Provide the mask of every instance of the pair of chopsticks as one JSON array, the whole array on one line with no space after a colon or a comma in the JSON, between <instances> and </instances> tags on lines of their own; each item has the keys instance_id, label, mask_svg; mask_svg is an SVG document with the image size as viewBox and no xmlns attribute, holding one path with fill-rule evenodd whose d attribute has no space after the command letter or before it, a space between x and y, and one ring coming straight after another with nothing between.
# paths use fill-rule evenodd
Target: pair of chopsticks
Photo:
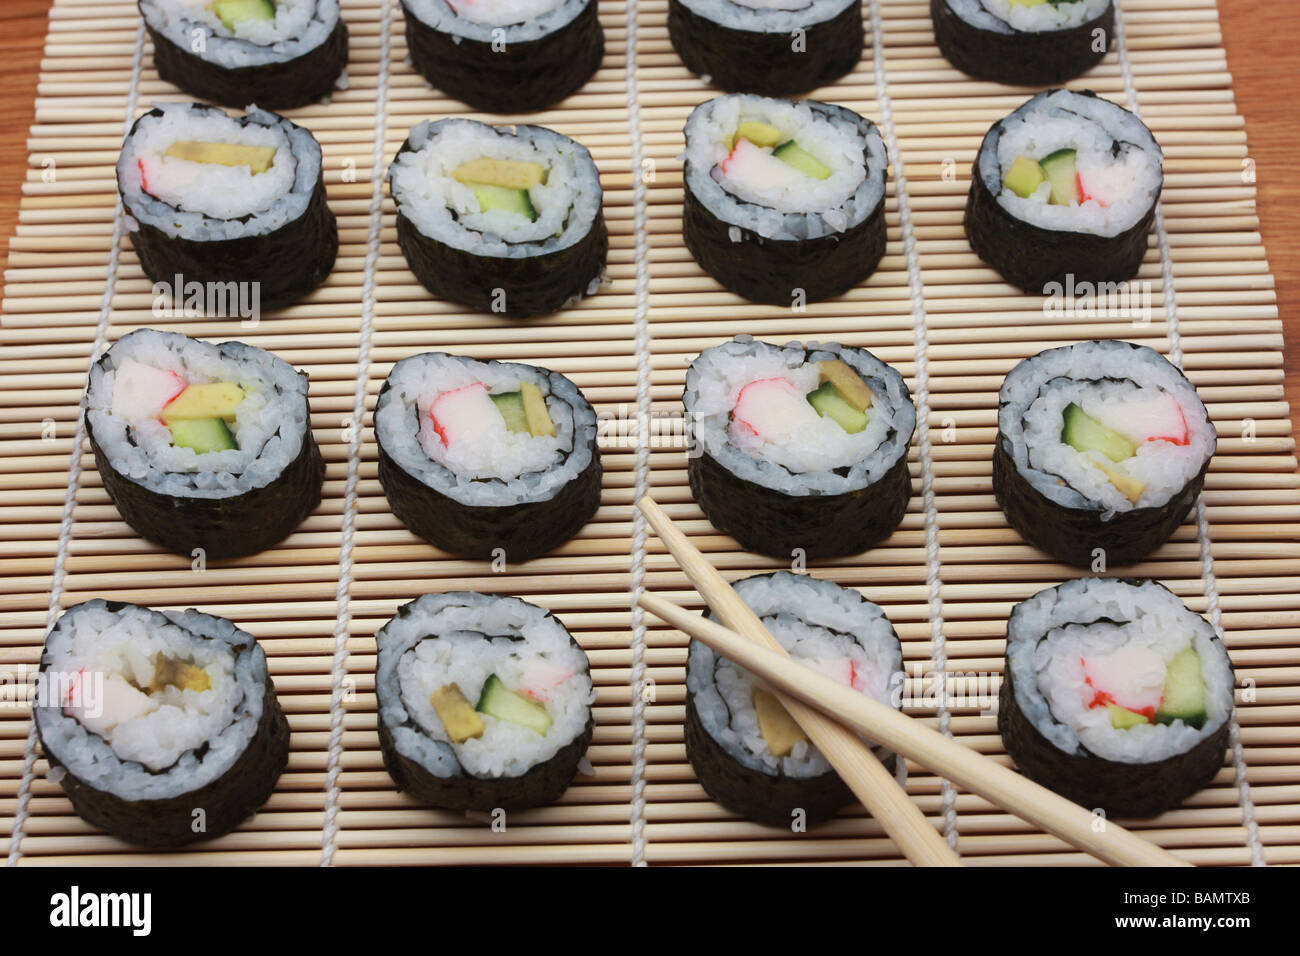
<instances>
[{"instance_id":1,"label":"pair of chopsticks","mask_svg":"<svg viewBox=\"0 0 1300 956\"><path fill-rule=\"evenodd\" d=\"M791 715L867 809L914 865L959 866L961 861L859 736L866 736L1110 864L1134 866L1184 866L1189 864L1110 821L1100 820L1085 809L891 707L792 660L754 612L651 498L645 496L636 505L723 625L646 592L639 597L641 607L767 681Z\"/></svg>"}]
</instances>

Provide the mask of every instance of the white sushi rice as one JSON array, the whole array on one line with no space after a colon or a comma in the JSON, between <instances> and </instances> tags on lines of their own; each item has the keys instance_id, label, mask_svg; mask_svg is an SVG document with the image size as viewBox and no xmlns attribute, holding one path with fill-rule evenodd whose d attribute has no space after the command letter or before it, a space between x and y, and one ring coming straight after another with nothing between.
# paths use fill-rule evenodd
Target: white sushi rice
<instances>
[{"instance_id":1,"label":"white sushi rice","mask_svg":"<svg viewBox=\"0 0 1300 956\"><path fill-rule=\"evenodd\" d=\"M1103 521L1138 507L1159 507L1180 493L1214 453L1217 441L1215 429L1193 385L1155 350L1115 341L1099 341L1048 350L1015 366L1005 380L1000 393L999 430L1017 468L1036 490L1063 507L1099 509ZM1188 445L1153 440L1139 445L1136 454L1118 465L1096 452L1079 452L1062 440L1062 415L1067 404L1077 403L1086 413L1108 403L1158 397L1162 392L1175 398L1188 428ZM1147 483L1136 504L1130 501L1094 462L1099 461Z\"/></svg>"},{"instance_id":2,"label":"white sushi rice","mask_svg":"<svg viewBox=\"0 0 1300 956\"><path fill-rule=\"evenodd\" d=\"M1065 753L1076 754L1083 748L1099 757L1124 763L1154 763L1185 752L1216 732L1230 715L1233 699L1233 678L1227 654L1208 621L1188 609L1176 595L1154 582L1135 583L1116 579L1082 578L1042 591L1015 607L1008 626L1007 656L1018 705L1027 718L1051 743ZM1109 653L1122 646L1147 648L1167 664L1180 652L1192 646L1199 656L1206 690L1207 719L1199 729L1177 720L1169 724L1149 723L1122 730L1113 727L1106 707L1088 707L1094 690L1085 683L1082 659Z\"/></svg>"},{"instance_id":3,"label":"white sushi rice","mask_svg":"<svg viewBox=\"0 0 1300 956\"><path fill-rule=\"evenodd\" d=\"M1045 3L1032 6L1014 5L1008 0L943 0L960 18L978 28L1002 33L1021 32L1044 32L1061 30L1079 26L1092 21L1103 14L1112 5L1112 0L1075 0L1075 2Z\"/></svg>"},{"instance_id":4,"label":"white sushi rice","mask_svg":"<svg viewBox=\"0 0 1300 956\"><path fill-rule=\"evenodd\" d=\"M902 656L898 637L881 609L855 592L828 581L783 571L747 578L733 584L737 591L794 659L889 706L899 706L903 679ZM688 652L687 686L704 729L732 756L746 767L774 775L809 777L825 773L831 768L825 757L810 742L797 742L788 757L774 757L759 729L753 698L755 688L771 689L765 682L694 640Z\"/></svg>"},{"instance_id":5,"label":"white sushi rice","mask_svg":"<svg viewBox=\"0 0 1300 956\"><path fill-rule=\"evenodd\" d=\"M714 457L737 476L787 494L838 494L867 486L879 480L905 453L916 423L916 412L900 373L861 350L808 344L809 353L800 342L779 346L739 335L734 341L703 351L688 369L685 401L697 449ZM804 394L818 388L818 361L841 358L860 374L874 395L866 429L851 435L828 416L779 444L736 426L730 418L743 388L753 381L782 377Z\"/></svg>"},{"instance_id":6,"label":"white sushi rice","mask_svg":"<svg viewBox=\"0 0 1300 956\"><path fill-rule=\"evenodd\" d=\"M203 667L213 686L201 692L170 687L156 696L159 708L115 726L108 738L91 731L56 702L34 708L44 747L73 775L95 787L127 800L160 799L203 787L228 772L255 736L262 715L266 674L265 654L252 638L229 621L194 611L156 611L133 605L113 606L97 598L68 610L49 633L42 661L45 674L70 675L85 667L107 679L111 674L145 683L153 674L154 655L159 653Z\"/></svg>"},{"instance_id":7,"label":"white sushi rice","mask_svg":"<svg viewBox=\"0 0 1300 956\"><path fill-rule=\"evenodd\" d=\"M453 36L484 43L503 41L508 49L511 44L534 41L550 34L568 25L594 0L474 0L452 3L447 0L401 0L406 17L414 18L428 27Z\"/></svg>"},{"instance_id":8,"label":"white sushi rice","mask_svg":"<svg viewBox=\"0 0 1300 956\"><path fill-rule=\"evenodd\" d=\"M199 241L214 241L264 235L300 219L307 209L321 174L321 149L310 132L272 113L250 106L243 121L212 108L190 103L156 105L161 115L145 114L125 140L117 165L117 179L127 215L128 229L145 222L170 236ZM163 156L167 148L177 141L221 142L276 147L273 165L265 172L254 175L248 167L232 167Z\"/></svg>"},{"instance_id":9,"label":"white sushi rice","mask_svg":"<svg viewBox=\"0 0 1300 956\"><path fill-rule=\"evenodd\" d=\"M275 0L275 17L271 20L248 19L236 21L232 30L224 25L212 8L212 0L140 0L139 7L148 25L180 47L203 59L228 69L261 66L297 58L314 50L328 39L338 24L340 14L338 0ZM202 31L204 50L194 51L196 31Z\"/></svg>"},{"instance_id":10,"label":"white sushi rice","mask_svg":"<svg viewBox=\"0 0 1300 956\"><path fill-rule=\"evenodd\" d=\"M1157 198L1163 181L1162 153L1151 132L1136 115L1107 100L1063 89L1039 94L996 125L983 142L977 160L978 173L1001 206L1018 219L1048 229L1113 237L1133 227L1148 214ZM1105 185L1105 205L1094 199L1068 205L1050 204L1051 185L1045 182L1029 197L1022 197L1003 185L1003 177L1020 155L1038 161L1065 147L1077 150L1077 166L1081 173Z\"/></svg>"},{"instance_id":11,"label":"white sushi rice","mask_svg":"<svg viewBox=\"0 0 1300 956\"><path fill-rule=\"evenodd\" d=\"M694 13L730 29L764 33L782 33L786 34L834 19L860 0L733 0L679 0L683 5Z\"/></svg>"},{"instance_id":12,"label":"white sushi rice","mask_svg":"<svg viewBox=\"0 0 1300 956\"><path fill-rule=\"evenodd\" d=\"M380 716L391 730L396 748L438 776L471 775L481 777L518 776L553 757L584 731L595 694L585 653L573 644L564 625L543 609L519 599L465 592L424 596L404 609L377 634L379 653L376 677ZM495 674L511 691L533 690L553 721L544 736L529 727L480 713L486 729L481 737L453 744L429 698L446 684L455 683L471 704L476 703L488 678Z\"/></svg>"},{"instance_id":13,"label":"white sushi rice","mask_svg":"<svg viewBox=\"0 0 1300 956\"><path fill-rule=\"evenodd\" d=\"M382 393L374 414L376 435L383 448L401 468L435 490L467 505L504 505L552 498L556 490L579 476L591 463L591 442L596 433L596 414L573 383L559 374L521 364L478 361L442 353L424 353L399 361L389 374L387 390ZM553 438L509 432L493 441L477 442L463 450L447 449L433 428L428 409L440 394L480 382L492 393L518 391L521 380L533 383L541 390L557 434Z\"/></svg>"},{"instance_id":14,"label":"white sushi rice","mask_svg":"<svg viewBox=\"0 0 1300 956\"><path fill-rule=\"evenodd\" d=\"M884 142L874 125L864 127L838 110L809 102L796 102L747 94L730 94L711 99L693 111L685 127L686 184L699 201L718 218L771 239L811 239L842 232L866 220L883 200L888 159ZM807 177L794 185L768 186L746 182L724 172L720 166L731 151L728 142L743 121L757 121L770 125L825 164L832 172L825 181Z\"/></svg>"},{"instance_id":15,"label":"white sushi rice","mask_svg":"<svg viewBox=\"0 0 1300 956\"><path fill-rule=\"evenodd\" d=\"M410 149L399 153L389 170L390 188L400 214L407 217L423 235L477 256L524 257L548 253L570 247L587 236L600 213L602 196L597 170L587 150L575 141L545 128L529 126L495 127L472 120L454 119L416 124L409 136ZM471 187L455 180L451 174L461 165L483 157L540 163L548 170L545 182L529 189L529 196L538 218L530 222L527 217L499 209L483 211Z\"/></svg>"},{"instance_id":16,"label":"white sushi rice","mask_svg":"<svg viewBox=\"0 0 1300 956\"><path fill-rule=\"evenodd\" d=\"M126 334L93 366L83 403L97 443L116 471L153 491L175 497L228 498L272 483L299 454L310 427L306 376L270 353L236 342L215 345L178 334L144 329ZM216 382L234 382L246 392L230 428L239 448L202 453L172 444L170 429L157 419L131 420L116 414L113 407L115 366L129 359L160 370L174 372L189 385Z\"/></svg>"}]
</instances>

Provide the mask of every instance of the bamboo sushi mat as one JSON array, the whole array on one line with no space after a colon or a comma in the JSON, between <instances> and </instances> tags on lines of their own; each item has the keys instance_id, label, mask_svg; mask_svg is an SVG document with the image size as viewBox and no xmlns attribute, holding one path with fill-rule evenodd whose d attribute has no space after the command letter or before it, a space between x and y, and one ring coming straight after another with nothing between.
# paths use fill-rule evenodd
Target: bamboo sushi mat
<instances>
[{"instance_id":1,"label":"bamboo sushi mat","mask_svg":"<svg viewBox=\"0 0 1300 956\"><path fill-rule=\"evenodd\" d=\"M1140 277L1152 287L1151 321L1044 315L1041 298L1015 292L971 254L960 227L972 159L984 130L1033 92L964 79L939 56L920 0L864 0L869 49L855 73L810 96L846 105L880 123L892 150L888 252L877 274L844 297L796 312L742 302L701 273L680 241L682 123L692 107L715 93L680 65L666 37L666 0L601 0L608 50L600 73L560 107L528 118L583 141L601 168L611 240L608 287L577 308L539 321L507 322L433 299L415 282L396 246L393 207L378 179L414 122L467 110L430 89L408 64L397 0L343 0L351 38L348 88L330 103L290 112L323 143L326 183L343 242L330 281L310 298L245 330L235 321L154 318L150 285L115 220L114 164L126 126L153 102L187 98L159 79L133 2L55 0L41 73L26 185L6 283L0 357L0 662L11 701L37 662L45 630L57 609L96 596L223 614L261 639L292 728L292 759L267 807L230 835L180 853L143 852L102 834L76 816L35 749L25 704L0 705L0 852L12 863L370 864L903 862L896 848L857 806L805 835L767 829L735 818L705 796L686 761L682 737L684 636L631 610L640 585L697 608L701 601L633 512L633 499L648 488L730 578L777 567L712 531L688 493L683 449L669 438L606 441L603 501L598 515L560 552L503 572L438 553L406 532L389 511L379 485L368 410L393 362L430 348L547 365L572 377L604 416L672 427L689 358L732 335L831 340L867 347L903 371L928 422L911 451L915 496L899 532L869 553L809 570L862 591L885 608L904 641L912 712L998 760L1007 760L979 694L996 692L971 675L1000 673L1005 619L1014 603L1075 573L1044 559L1008 528L992 496L990 472L997 389L1010 366L1043 348L1098 336L1137 340L1181 359L1218 425L1219 447L1198 512L1136 574L1158 577L1223 628L1240 679L1238 721L1221 774L1179 809L1134 827L1196 864L1300 863L1300 484L1283 384L1281 327L1261 239L1242 119L1236 112L1213 0L1123 0L1118 50L1075 83L1138 109L1166 151L1163 214ZM250 341L310 371L314 431L328 464L323 505L277 549L201 571L139 539L119 518L81 441L76 409L91 356L140 325ZM425 592L461 588L514 593L557 611L588 652L599 693L591 765L556 806L511 814L503 833L479 819L426 808L396 792L380 761L373 690L374 632L403 603ZM906 788L971 864L1080 864L1090 858L914 765Z\"/></svg>"}]
</instances>

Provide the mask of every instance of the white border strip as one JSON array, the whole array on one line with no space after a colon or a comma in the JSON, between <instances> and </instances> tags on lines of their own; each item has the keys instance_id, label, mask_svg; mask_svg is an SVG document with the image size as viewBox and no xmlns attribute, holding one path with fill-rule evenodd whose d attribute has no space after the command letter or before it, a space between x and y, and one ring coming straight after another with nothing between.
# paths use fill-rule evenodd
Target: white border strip
<instances>
[{"instance_id":1,"label":"white border strip","mask_svg":"<svg viewBox=\"0 0 1300 956\"><path fill-rule=\"evenodd\" d=\"M69 469L68 487L62 513L56 558L52 575L46 626L47 631L52 628L59 614L59 604L63 592L76 503L82 472L82 449L86 435L84 418L78 405ZM95 335L90 352L87 374L102 352L107 338L119 269L121 244L125 235L124 209L120 195L116 199L106 281ZM21 846L24 835L23 828L29 816L31 789L37 755L36 750L37 734L32 720L25 746L23 772L18 791L15 814L6 865L14 867L22 857ZM135 120L144 46L145 31L142 19L137 29L124 121L124 135Z\"/></svg>"},{"instance_id":2,"label":"white border strip","mask_svg":"<svg viewBox=\"0 0 1300 956\"><path fill-rule=\"evenodd\" d=\"M648 493L651 356L648 311L649 254L647 192L643 168L643 144L637 76L637 0L627 0L625 66L629 127L631 133L634 213L636 302L634 316L637 375L637 437L634 503ZM632 693L632 732L631 865L646 866L646 783L647 749L644 690L646 637L645 613L637 602L644 590L647 526L644 516L634 506L631 575L632 664L630 678Z\"/></svg>"},{"instance_id":3,"label":"white border strip","mask_svg":"<svg viewBox=\"0 0 1300 956\"><path fill-rule=\"evenodd\" d=\"M384 0L380 28L380 49L375 102L376 123L372 156L370 218L361 301L360 339L352 415L339 564L340 571L336 593L337 619L334 635L334 653L331 676L330 733L325 786L326 798L323 817L321 867L331 866L337 849L341 762L343 750L345 681L347 676L349 625L351 621L350 593L354 572L353 556L365 408L369 381L371 340L376 302L376 270L382 247L384 160L387 124L386 114L391 62L391 29L394 0Z\"/></svg>"},{"instance_id":4,"label":"white border strip","mask_svg":"<svg viewBox=\"0 0 1300 956\"><path fill-rule=\"evenodd\" d=\"M919 439L918 446L924 514L929 611L939 730L951 737L946 681L946 639L943 632L943 599L938 537L938 516L933 483L933 468L929 421L930 411L929 398L927 317L923 285L908 199L904 162L896 132L888 88L880 0L870 0L870 14L874 79L885 137L894 166L896 198L907 266L914 325L915 377ZM941 777L943 829L948 845L956 851L959 838L956 807L956 790L949 780Z\"/></svg>"},{"instance_id":5,"label":"white border strip","mask_svg":"<svg viewBox=\"0 0 1300 956\"><path fill-rule=\"evenodd\" d=\"M1246 838L1253 866L1262 866L1266 864L1249 783L1239 725L1234 715L1230 720L1229 729L1235 787L1238 792ZM1183 358L1172 261L1168 235L1162 210L1157 202L1155 228L1160 256L1162 281L1171 361L1181 369ZM1210 620L1216 631L1223 637L1222 621L1206 507L1203 495L1196 501L1196 519L1203 586ZM1116 46L1129 109L1140 116L1139 99L1127 51L1125 26L1119 0L1114 0Z\"/></svg>"}]
</instances>

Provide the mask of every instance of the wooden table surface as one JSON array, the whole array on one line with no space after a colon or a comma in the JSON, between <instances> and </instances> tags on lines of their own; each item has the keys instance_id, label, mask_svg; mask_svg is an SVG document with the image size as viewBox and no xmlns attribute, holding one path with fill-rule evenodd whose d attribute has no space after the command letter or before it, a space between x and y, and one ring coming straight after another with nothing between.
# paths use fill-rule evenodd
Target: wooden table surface
<instances>
[{"instance_id":1,"label":"wooden table surface","mask_svg":"<svg viewBox=\"0 0 1300 956\"><path fill-rule=\"evenodd\" d=\"M1293 156L1300 142L1295 132L1297 111L1294 100L1282 88L1300 73L1300 6L1291 0L1219 0L1219 14L1239 111L1245 116L1250 154L1256 169L1261 227L1273 274L1286 338L1287 397L1293 408L1300 402L1300 179ZM0 269L7 263L9 238L13 231L20 197L19 192L27 168L26 133L33 117L33 104L50 0L1 0L0 5L0 143Z\"/></svg>"}]
</instances>

